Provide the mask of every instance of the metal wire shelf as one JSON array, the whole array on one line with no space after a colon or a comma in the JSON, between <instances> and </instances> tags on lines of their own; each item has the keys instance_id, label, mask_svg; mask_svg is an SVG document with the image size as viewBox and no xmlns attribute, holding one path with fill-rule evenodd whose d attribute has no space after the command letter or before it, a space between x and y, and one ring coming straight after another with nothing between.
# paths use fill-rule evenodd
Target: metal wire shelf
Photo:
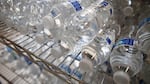
<instances>
[{"instance_id":1,"label":"metal wire shelf","mask_svg":"<svg viewBox=\"0 0 150 84\"><path fill-rule=\"evenodd\" d=\"M28 58L34 63L40 66L40 68L42 64L42 68L56 76L63 80L69 84L73 84L73 81L75 81L79 83L80 84L86 84L86 82L81 79L78 78L74 75L73 77L72 74L66 73L66 71L59 68L63 66L60 65L64 63L62 62L65 62L65 59L69 58L73 59L72 60L69 65L69 67L72 66L73 62L78 61L79 61L79 54L73 58L69 56L64 57L60 58L61 60L57 67L55 64L57 59L54 59L50 61L48 60L52 59L52 57L49 50L50 50L52 46L56 44L57 43L52 42L48 42L41 45L35 42L33 35L23 35L18 32L18 31L14 29L16 28L8 27L4 22L0 21L0 42L10 48L14 50L19 56L23 56ZM41 53L40 50L43 48L44 48ZM31 48L33 49L31 52ZM45 55L48 54L48 56ZM72 71L74 71L73 69Z\"/></svg>"},{"instance_id":2,"label":"metal wire shelf","mask_svg":"<svg viewBox=\"0 0 150 84\"><path fill-rule=\"evenodd\" d=\"M53 39L49 39L51 40L42 44L37 43L35 40L34 34L24 35L19 32L14 28L10 27L7 26L4 22L0 21L0 43L4 44L5 45L9 48L10 48L16 52L19 56L23 56L29 58L29 60L41 67L48 72L51 73L64 81L69 84L87 84L84 80L84 74L81 74L79 71L79 69L77 65L75 68L73 64L77 62L78 64L81 59L80 53L78 53L74 56L70 55L62 57L58 58L60 59L53 58L53 57L50 52L51 48L57 44L57 42L54 42ZM67 66L68 67L66 71L64 68L65 67L66 69L66 66L64 66L63 65L66 61L66 59L71 59L70 63ZM149 65L150 63L150 58L147 57L145 60ZM99 73L103 73L107 74L108 73L102 72ZM74 73L71 72L76 72L76 74Z\"/></svg>"}]
</instances>

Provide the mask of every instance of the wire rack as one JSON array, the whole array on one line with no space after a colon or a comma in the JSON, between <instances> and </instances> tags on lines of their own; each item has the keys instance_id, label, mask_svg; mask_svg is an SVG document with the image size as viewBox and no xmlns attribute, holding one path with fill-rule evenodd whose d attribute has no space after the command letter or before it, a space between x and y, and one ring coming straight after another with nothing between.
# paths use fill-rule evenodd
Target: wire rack
<instances>
[{"instance_id":1,"label":"wire rack","mask_svg":"<svg viewBox=\"0 0 150 84\"><path fill-rule=\"evenodd\" d=\"M87 82L83 81L84 76L79 72L78 68L77 64L78 65L81 58L80 53L76 54L76 56L69 55L67 56L63 56L58 59L54 58L51 54L50 51L52 47L56 44L58 43L56 42L54 42L52 38L49 42L47 42L42 44L38 44L35 40L34 38L34 34L26 35L24 35L19 32L14 28L10 27L7 26L4 22L0 21L0 42L5 45L10 49L11 49L21 56L23 56L29 58L29 60L41 67L45 70L49 72L63 80L69 84L79 83L80 84L87 84L85 83ZM66 61L66 59L72 60L67 64L69 65L64 65Z\"/></svg>"},{"instance_id":2,"label":"wire rack","mask_svg":"<svg viewBox=\"0 0 150 84\"><path fill-rule=\"evenodd\" d=\"M55 42L53 38L52 37L49 41L42 44L37 43L35 39L35 35L33 34L24 35L17 31L17 29L13 27L9 27L2 21L0 21L0 43L1 43L7 46L8 49L11 50L15 51L19 56L22 56L27 58L32 62L39 66L39 67L43 69L49 73L54 75L60 79L61 79L67 83L68 84L87 84L84 79L86 72L85 74L81 73L78 66L80 61L82 58L80 52L74 55L71 55L63 56L58 59L54 58L51 53L51 48L58 44L58 42ZM21 77L16 73L15 73L10 70L9 71L9 67L3 64L0 64L0 72L0 76L3 78L10 79L5 81L9 82L7 83L10 84L18 84L22 83L27 84L33 84ZM146 62L149 64L150 64L150 58L146 58L145 61ZM104 74L106 72L100 72L100 74ZM66 63L66 61L67 62L67 66ZM68 61L66 60L70 60ZM98 82L97 84L99 84Z\"/></svg>"}]
</instances>

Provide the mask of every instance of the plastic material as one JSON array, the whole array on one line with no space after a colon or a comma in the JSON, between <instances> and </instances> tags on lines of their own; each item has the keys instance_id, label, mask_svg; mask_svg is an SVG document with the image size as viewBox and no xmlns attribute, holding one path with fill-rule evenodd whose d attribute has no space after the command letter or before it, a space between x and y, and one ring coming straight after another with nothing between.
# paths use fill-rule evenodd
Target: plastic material
<instances>
[{"instance_id":1,"label":"plastic material","mask_svg":"<svg viewBox=\"0 0 150 84\"><path fill-rule=\"evenodd\" d=\"M113 80L114 80L116 84L130 84L130 76L126 73L122 71L119 71L115 72L113 76Z\"/></svg>"}]
</instances>

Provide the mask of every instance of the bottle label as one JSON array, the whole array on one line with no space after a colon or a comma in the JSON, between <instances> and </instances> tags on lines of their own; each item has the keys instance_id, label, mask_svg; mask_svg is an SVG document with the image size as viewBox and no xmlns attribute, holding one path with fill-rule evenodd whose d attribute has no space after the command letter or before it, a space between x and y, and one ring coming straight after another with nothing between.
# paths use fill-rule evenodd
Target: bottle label
<instances>
[{"instance_id":1,"label":"bottle label","mask_svg":"<svg viewBox=\"0 0 150 84\"><path fill-rule=\"evenodd\" d=\"M7 48L7 52L11 53L11 54L15 60L16 58L17 60L18 56L17 53L13 51L13 49L9 47L5 47Z\"/></svg>"},{"instance_id":2,"label":"bottle label","mask_svg":"<svg viewBox=\"0 0 150 84\"><path fill-rule=\"evenodd\" d=\"M76 11L78 11L82 10L82 8L79 2L75 0L70 0L71 5L72 4Z\"/></svg>"},{"instance_id":3,"label":"bottle label","mask_svg":"<svg viewBox=\"0 0 150 84\"><path fill-rule=\"evenodd\" d=\"M96 41L94 42L100 43L101 39L103 42L104 39L100 37L96 37L94 40ZM110 45L112 43L111 39L108 37L104 40Z\"/></svg>"},{"instance_id":4,"label":"bottle label","mask_svg":"<svg viewBox=\"0 0 150 84\"><path fill-rule=\"evenodd\" d=\"M60 68L67 72L67 73L71 74L72 72L71 68L68 66L64 64L60 65Z\"/></svg>"},{"instance_id":5,"label":"bottle label","mask_svg":"<svg viewBox=\"0 0 150 84\"><path fill-rule=\"evenodd\" d=\"M6 47L8 52L10 53L14 50L12 48L8 47Z\"/></svg>"},{"instance_id":6,"label":"bottle label","mask_svg":"<svg viewBox=\"0 0 150 84\"><path fill-rule=\"evenodd\" d=\"M103 7L109 6L108 5L110 4L106 1L104 1L99 4ZM111 7L109 10L111 15L112 15L113 11Z\"/></svg>"},{"instance_id":7,"label":"bottle label","mask_svg":"<svg viewBox=\"0 0 150 84\"><path fill-rule=\"evenodd\" d=\"M57 16L56 12L53 10L52 9L51 14L54 18L55 17Z\"/></svg>"},{"instance_id":8,"label":"bottle label","mask_svg":"<svg viewBox=\"0 0 150 84\"><path fill-rule=\"evenodd\" d=\"M60 68L66 72L72 75L75 75L78 79L82 79L82 75L79 71L75 70L73 70L68 66L64 64L60 65Z\"/></svg>"},{"instance_id":9,"label":"bottle label","mask_svg":"<svg viewBox=\"0 0 150 84\"><path fill-rule=\"evenodd\" d=\"M149 22L150 22L150 17L146 18L140 22L139 27L139 28L143 26L145 24Z\"/></svg>"},{"instance_id":10,"label":"bottle label","mask_svg":"<svg viewBox=\"0 0 150 84\"><path fill-rule=\"evenodd\" d=\"M112 43L111 39L108 37L107 36L106 40L109 45Z\"/></svg>"},{"instance_id":11,"label":"bottle label","mask_svg":"<svg viewBox=\"0 0 150 84\"><path fill-rule=\"evenodd\" d=\"M32 64L32 60L31 62L29 58L25 56L24 59L27 64L30 65Z\"/></svg>"},{"instance_id":12,"label":"bottle label","mask_svg":"<svg viewBox=\"0 0 150 84\"><path fill-rule=\"evenodd\" d=\"M80 51L79 53L74 55L75 54L72 54L69 56L76 60L79 61L82 59L82 55Z\"/></svg>"},{"instance_id":13,"label":"bottle label","mask_svg":"<svg viewBox=\"0 0 150 84\"><path fill-rule=\"evenodd\" d=\"M81 80L82 79L82 75L79 71L75 70L73 72L73 76L74 74L77 78Z\"/></svg>"},{"instance_id":14,"label":"bottle label","mask_svg":"<svg viewBox=\"0 0 150 84\"><path fill-rule=\"evenodd\" d=\"M108 5L109 3L105 1L104 1L99 4L103 7L104 7Z\"/></svg>"},{"instance_id":15,"label":"bottle label","mask_svg":"<svg viewBox=\"0 0 150 84\"><path fill-rule=\"evenodd\" d=\"M123 39L116 43L113 47L113 48L120 45L128 45L133 46L135 43L134 44L135 40L130 38L125 38L127 39Z\"/></svg>"},{"instance_id":16,"label":"bottle label","mask_svg":"<svg viewBox=\"0 0 150 84\"><path fill-rule=\"evenodd\" d=\"M110 9L110 13L112 16L113 11L114 10Z\"/></svg>"}]
</instances>

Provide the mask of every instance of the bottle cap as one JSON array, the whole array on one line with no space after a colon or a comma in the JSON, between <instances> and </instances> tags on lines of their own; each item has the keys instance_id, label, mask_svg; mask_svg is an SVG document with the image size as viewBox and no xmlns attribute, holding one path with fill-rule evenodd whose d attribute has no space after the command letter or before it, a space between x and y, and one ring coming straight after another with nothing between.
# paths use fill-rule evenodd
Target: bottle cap
<instances>
[{"instance_id":1,"label":"bottle cap","mask_svg":"<svg viewBox=\"0 0 150 84\"><path fill-rule=\"evenodd\" d=\"M65 55L70 51L66 49L60 45L58 45L54 47L51 49L51 54L56 58L58 58Z\"/></svg>"},{"instance_id":2,"label":"bottle cap","mask_svg":"<svg viewBox=\"0 0 150 84\"><path fill-rule=\"evenodd\" d=\"M45 39L43 34L37 34L35 40L39 43L41 44L45 42Z\"/></svg>"},{"instance_id":3,"label":"bottle cap","mask_svg":"<svg viewBox=\"0 0 150 84\"><path fill-rule=\"evenodd\" d=\"M44 27L48 29L48 30L52 28L54 28L54 23L55 25L54 20L50 15L48 16L43 17L43 21Z\"/></svg>"},{"instance_id":4,"label":"bottle cap","mask_svg":"<svg viewBox=\"0 0 150 84\"><path fill-rule=\"evenodd\" d=\"M126 7L123 9L123 11L124 15L127 16L132 16L133 12L133 8L130 6Z\"/></svg>"},{"instance_id":5,"label":"bottle cap","mask_svg":"<svg viewBox=\"0 0 150 84\"><path fill-rule=\"evenodd\" d=\"M118 71L114 73L113 78L116 84L129 84L130 83L130 79L129 75L125 72L121 71Z\"/></svg>"},{"instance_id":6,"label":"bottle cap","mask_svg":"<svg viewBox=\"0 0 150 84\"><path fill-rule=\"evenodd\" d=\"M61 50L54 48L52 48L51 52L54 57L57 58L62 56L61 53L62 53Z\"/></svg>"},{"instance_id":7,"label":"bottle cap","mask_svg":"<svg viewBox=\"0 0 150 84\"><path fill-rule=\"evenodd\" d=\"M91 61L87 59L82 59L79 64L80 70L84 72L91 72L93 69L93 65Z\"/></svg>"}]
</instances>

